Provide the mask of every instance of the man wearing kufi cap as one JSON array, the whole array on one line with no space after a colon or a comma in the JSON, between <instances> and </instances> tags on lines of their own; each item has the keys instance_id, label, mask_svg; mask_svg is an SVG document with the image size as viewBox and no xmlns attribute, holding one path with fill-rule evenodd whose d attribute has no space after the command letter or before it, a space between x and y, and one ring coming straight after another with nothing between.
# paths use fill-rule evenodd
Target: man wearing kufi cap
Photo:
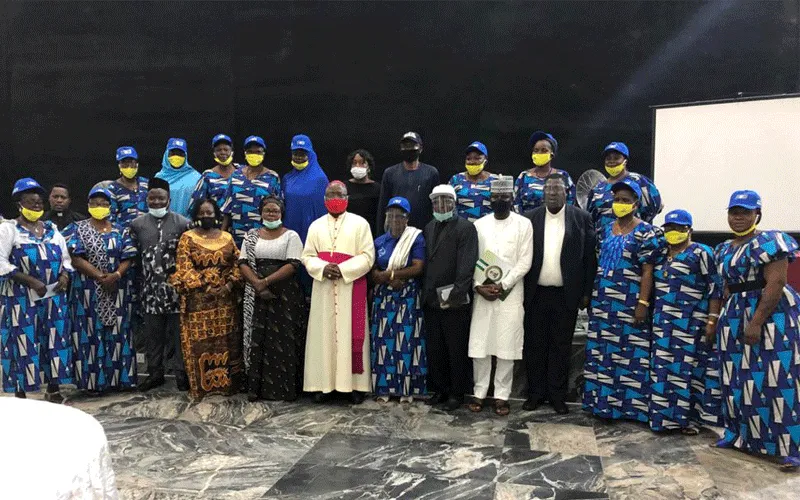
<instances>
[{"instance_id":1,"label":"man wearing kufi cap","mask_svg":"<svg viewBox=\"0 0 800 500\"><path fill-rule=\"evenodd\" d=\"M493 213L486 215L475 222L478 238L478 251L479 259L476 266L475 297L469 341L469 357L473 360L474 400L469 406L472 411L480 411L488 394L492 369L492 357L496 357L496 367L494 381L494 411L503 417L511 411L508 404L513 378L514 360L522 359L524 308L524 287L522 281L531 266L533 251L533 236L532 225L528 219L513 212L513 178L503 176L491 183L491 202Z\"/></svg>"}]
</instances>

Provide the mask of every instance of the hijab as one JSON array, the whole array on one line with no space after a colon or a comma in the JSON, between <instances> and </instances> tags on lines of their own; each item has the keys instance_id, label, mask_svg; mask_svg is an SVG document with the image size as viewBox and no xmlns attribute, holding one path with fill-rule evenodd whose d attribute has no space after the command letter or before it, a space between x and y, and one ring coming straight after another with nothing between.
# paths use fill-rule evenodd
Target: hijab
<instances>
[{"instance_id":1,"label":"hijab","mask_svg":"<svg viewBox=\"0 0 800 500\"><path fill-rule=\"evenodd\" d=\"M192 193L201 176L189 163L187 151L184 164L178 168L172 167L168 160L169 148L164 153L162 159L162 168L154 177L168 181L170 188L170 210L185 217L189 218L189 209Z\"/></svg>"},{"instance_id":2,"label":"hijab","mask_svg":"<svg viewBox=\"0 0 800 500\"><path fill-rule=\"evenodd\" d=\"M282 218L286 228L296 231L303 242L305 242L309 226L315 220L327 213L324 203L325 192L329 182L327 177L320 165L310 139L305 135L296 135L291 142L305 141L306 147L300 149L307 151L309 165L302 170L293 169L284 176L282 184L286 209Z\"/></svg>"}]
</instances>

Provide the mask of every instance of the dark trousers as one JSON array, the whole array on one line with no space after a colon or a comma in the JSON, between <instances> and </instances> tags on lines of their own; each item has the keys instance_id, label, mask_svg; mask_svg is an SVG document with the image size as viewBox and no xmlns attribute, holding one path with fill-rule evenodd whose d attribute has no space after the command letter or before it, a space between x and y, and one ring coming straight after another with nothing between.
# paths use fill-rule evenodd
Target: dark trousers
<instances>
[{"instance_id":1,"label":"dark trousers","mask_svg":"<svg viewBox=\"0 0 800 500\"><path fill-rule=\"evenodd\" d=\"M459 398L472 392L473 379L472 374L472 364L468 354L469 335L471 316L469 307L442 310L437 308L425 307L425 333L428 367L427 387L429 392L438 392Z\"/></svg>"},{"instance_id":2,"label":"dark trousers","mask_svg":"<svg viewBox=\"0 0 800 500\"><path fill-rule=\"evenodd\" d=\"M525 320L524 356L526 365L529 397L536 399L548 399L552 402L565 400L568 388L568 379L572 344L578 311L566 307L563 287L550 287L538 286L530 304Z\"/></svg>"},{"instance_id":3,"label":"dark trousers","mask_svg":"<svg viewBox=\"0 0 800 500\"><path fill-rule=\"evenodd\" d=\"M185 371L180 342L180 317L179 313L169 314L151 314L145 313L143 330L145 338L148 376L163 377L165 373L165 368L170 369L176 373Z\"/></svg>"}]
</instances>

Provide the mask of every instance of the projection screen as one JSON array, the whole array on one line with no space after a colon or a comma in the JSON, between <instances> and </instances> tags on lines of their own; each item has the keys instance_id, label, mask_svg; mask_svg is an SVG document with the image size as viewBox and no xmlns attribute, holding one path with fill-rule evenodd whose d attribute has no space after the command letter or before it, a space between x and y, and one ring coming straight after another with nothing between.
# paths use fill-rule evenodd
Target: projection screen
<instances>
[{"instance_id":1,"label":"projection screen","mask_svg":"<svg viewBox=\"0 0 800 500\"><path fill-rule=\"evenodd\" d=\"M730 101L687 104L654 107L654 132L653 163L654 181L661 193L665 208L655 222L661 224L667 212L681 207L693 214L695 231L712 232L730 232L725 211L731 193L738 189L754 189L762 196L764 216L759 228L774 229L800 233L800 116L800 94Z\"/></svg>"}]
</instances>

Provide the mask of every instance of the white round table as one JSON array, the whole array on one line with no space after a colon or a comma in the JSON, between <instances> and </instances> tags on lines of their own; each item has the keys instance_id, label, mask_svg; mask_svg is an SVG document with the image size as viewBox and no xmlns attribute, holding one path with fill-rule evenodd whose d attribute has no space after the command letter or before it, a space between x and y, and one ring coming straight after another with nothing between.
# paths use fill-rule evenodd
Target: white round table
<instances>
[{"instance_id":1,"label":"white round table","mask_svg":"<svg viewBox=\"0 0 800 500\"><path fill-rule=\"evenodd\" d=\"M0 486L3 498L22 498L34 500L69 499L117 499L118 495L106 436L100 423L90 415L74 408L42 401L9 397L0 397L0 427L2 447L0 451Z\"/></svg>"}]
</instances>

